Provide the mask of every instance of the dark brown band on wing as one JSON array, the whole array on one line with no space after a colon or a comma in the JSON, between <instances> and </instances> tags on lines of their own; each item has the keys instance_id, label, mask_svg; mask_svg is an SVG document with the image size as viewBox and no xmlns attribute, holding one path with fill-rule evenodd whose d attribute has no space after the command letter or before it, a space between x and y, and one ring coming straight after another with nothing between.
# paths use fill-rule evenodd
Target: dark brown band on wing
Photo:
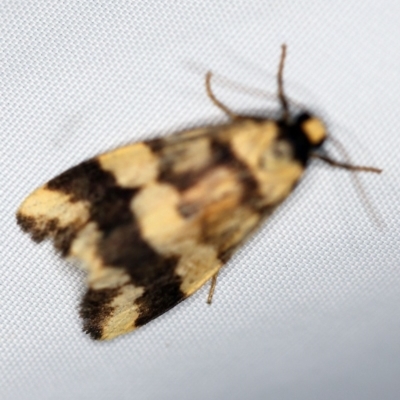
<instances>
[{"instance_id":1,"label":"dark brown band on wing","mask_svg":"<svg viewBox=\"0 0 400 400\"><path fill-rule=\"evenodd\" d=\"M102 289L96 290L92 289L88 289L81 302L80 309L80 315L83 320L83 331L89 334L95 340L101 339L104 321L113 313L114 309L111 304L115 297L119 295L120 288L115 288L111 289Z\"/></svg>"},{"instance_id":2,"label":"dark brown band on wing","mask_svg":"<svg viewBox=\"0 0 400 400\"><path fill-rule=\"evenodd\" d=\"M175 272L178 258L167 258L160 255L152 249L142 237L140 231L139 227L132 214L132 219L129 223L117 226L100 240L99 247L99 253L106 266L107 265L123 268L129 275L133 284L137 287L144 287L144 294L134 302L138 306L139 316L135 322L135 326L139 326L144 324L165 312L171 308L185 297L180 289L181 279Z\"/></svg>"},{"instance_id":3,"label":"dark brown band on wing","mask_svg":"<svg viewBox=\"0 0 400 400\"><path fill-rule=\"evenodd\" d=\"M46 189L53 190L69 195L71 202L81 201L85 201L90 204L89 213L89 220L97 223L99 229L106 235L116 227L120 225L129 223L132 219L132 213L129 208L130 202L138 189L125 189L118 186L112 173L103 170L97 160L93 159L80 164L70 169L48 182ZM62 240L64 252L68 253L69 248L74 237L71 231L69 234L70 240Z\"/></svg>"},{"instance_id":4,"label":"dark brown band on wing","mask_svg":"<svg viewBox=\"0 0 400 400\"><path fill-rule=\"evenodd\" d=\"M81 201L86 201L95 205L102 202L105 197L108 196L108 192L112 189L118 188L115 178L113 174L102 169L100 163L95 159L91 159L73 167L49 181L46 186L47 189L61 192L70 196L70 202Z\"/></svg>"},{"instance_id":5,"label":"dark brown band on wing","mask_svg":"<svg viewBox=\"0 0 400 400\"><path fill-rule=\"evenodd\" d=\"M180 290L181 278L174 273L176 263L171 263L170 275L164 275L167 279L163 282L158 281L156 285L152 286L148 286L144 293L140 298L136 300L136 304L139 308L139 315L135 322L135 326L138 327L143 325L167 311L173 307L185 298L184 293Z\"/></svg>"},{"instance_id":6,"label":"dark brown band on wing","mask_svg":"<svg viewBox=\"0 0 400 400\"><path fill-rule=\"evenodd\" d=\"M135 302L139 307L139 316L134 325L142 325L171 308L183 299L184 295L180 289L181 279L175 273L178 258L165 258L152 249L142 237L139 226L130 206L132 200L139 189L128 189L119 187L112 173L102 170L97 160L91 160L67 171L48 183L48 188L70 195L72 201L88 201L90 205L90 220L95 222L102 233L102 237L99 242L97 251L104 264L110 267L123 268L129 275L134 286L144 288L144 294ZM95 322L113 311L107 303L116 293L110 292L89 290L83 300L81 313L85 320L85 328L92 336L101 335L100 324ZM91 321L91 314L98 317ZM100 299L103 293L104 300Z\"/></svg>"}]
</instances>

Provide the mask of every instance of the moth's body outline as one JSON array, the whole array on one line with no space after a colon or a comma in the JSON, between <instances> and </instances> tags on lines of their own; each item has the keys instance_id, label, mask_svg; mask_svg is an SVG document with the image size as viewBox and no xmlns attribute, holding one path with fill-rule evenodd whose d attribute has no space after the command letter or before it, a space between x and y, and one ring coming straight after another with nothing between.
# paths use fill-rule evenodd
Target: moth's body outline
<instances>
[{"instance_id":1,"label":"moth's body outline","mask_svg":"<svg viewBox=\"0 0 400 400\"><path fill-rule=\"evenodd\" d=\"M210 85L211 74L206 77L207 92L212 101L232 119L230 123L184 131L171 136L128 145L93 158L66 171L32 193L23 203L17 213L18 224L38 242L49 236L53 238L55 247L63 254L80 259L87 270L89 289L83 299L80 313L84 321L84 330L95 339L109 339L132 330L152 320L192 294L213 277L209 303L215 287L217 273L235 251L291 192L301 177L312 153L322 145L327 135L323 123L317 118L305 112L291 117L283 91L282 74L285 51L284 46L278 77L282 116L276 120L240 115L232 112L214 97Z\"/></svg>"}]
</instances>

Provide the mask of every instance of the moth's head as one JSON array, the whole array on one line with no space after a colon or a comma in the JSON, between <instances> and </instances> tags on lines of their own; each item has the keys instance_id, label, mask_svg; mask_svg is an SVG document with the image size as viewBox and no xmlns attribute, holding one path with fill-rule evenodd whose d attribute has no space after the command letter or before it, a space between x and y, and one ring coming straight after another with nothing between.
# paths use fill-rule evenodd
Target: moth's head
<instances>
[{"instance_id":1,"label":"moth's head","mask_svg":"<svg viewBox=\"0 0 400 400\"><path fill-rule=\"evenodd\" d=\"M311 114L304 112L300 114L292 117L282 119L278 122L279 132L277 143L283 142L291 146L291 157L301 162L301 164L306 165L312 153L316 150L321 147L324 142L327 138L327 131L322 121Z\"/></svg>"},{"instance_id":2,"label":"moth's head","mask_svg":"<svg viewBox=\"0 0 400 400\"><path fill-rule=\"evenodd\" d=\"M307 139L313 149L319 148L323 144L327 137L327 133L326 128L323 122L318 118L306 112L303 112L297 116L295 120L295 124L303 133Z\"/></svg>"}]
</instances>

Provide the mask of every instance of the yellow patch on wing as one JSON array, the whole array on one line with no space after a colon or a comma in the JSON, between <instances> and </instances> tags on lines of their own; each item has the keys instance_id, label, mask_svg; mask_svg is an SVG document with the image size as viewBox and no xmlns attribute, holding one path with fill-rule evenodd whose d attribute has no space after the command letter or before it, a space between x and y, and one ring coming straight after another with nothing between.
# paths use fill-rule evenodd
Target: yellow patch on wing
<instances>
[{"instance_id":1,"label":"yellow patch on wing","mask_svg":"<svg viewBox=\"0 0 400 400\"><path fill-rule=\"evenodd\" d=\"M64 227L68 226L77 222L87 222L89 215L88 211L90 204L84 201L72 202L70 200L70 196L57 191L50 190L45 187L41 187L34 191L31 195L27 197L18 210L18 214L35 218L58 219L59 226Z\"/></svg>"},{"instance_id":2,"label":"yellow patch on wing","mask_svg":"<svg viewBox=\"0 0 400 400\"><path fill-rule=\"evenodd\" d=\"M262 193L265 203L272 205L277 204L284 200L291 192L295 184L301 176L304 170L302 166L299 163L293 162L287 165L282 171L271 174L261 174L257 177L261 183L260 188L260 192Z\"/></svg>"},{"instance_id":3,"label":"yellow patch on wing","mask_svg":"<svg viewBox=\"0 0 400 400\"><path fill-rule=\"evenodd\" d=\"M190 241L197 240L199 236L201 228L195 221L191 222L182 217L178 211L178 205L180 201L180 194L171 184L155 183L146 186L133 198L131 207L137 219L143 239L158 253L167 257L174 255L179 254L179 247L184 245L185 242Z\"/></svg>"},{"instance_id":4,"label":"yellow patch on wing","mask_svg":"<svg viewBox=\"0 0 400 400\"><path fill-rule=\"evenodd\" d=\"M223 264L217 257L217 252L213 246L209 245L194 243L191 246L188 242L186 248L181 248L182 255L180 260L176 269L176 274L180 276L182 280L180 287L181 291L188 297L202 286L221 268Z\"/></svg>"},{"instance_id":5,"label":"yellow patch on wing","mask_svg":"<svg viewBox=\"0 0 400 400\"><path fill-rule=\"evenodd\" d=\"M220 215L214 215L214 219L212 215L208 221L208 228L205 233L207 240L207 242L212 243L218 248L220 254L234 247L236 247L246 239L251 234L261 221L261 214L244 205L243 206L239 206L227 213Z\"/></svg>"},{"instance_id":6,"label":"yellow patch on wing","mask_svg":"<svg viewBox=\"0 0 400 400\"><path fill-rule=\"evenodd\" d=\"M109 305L113 310L110 316L105 319L102 324L102 333L101 340L108 340L120 335L127 333L135 329L135 321L139 315L139 311L137 305L135 305L135 301L143 295L145 289L128 284L121 288L118 294Z\"/></svg>"},{"instance_id":7,"label":"yellow patch on wing","mask_svg":"<svg viewBox=\"0 0 400 400\"><path fill-rule=\"evenodd\" d=\"M202 179L182 193L181 203L188 206L196 207L199 216L210 214L217 214L218 212L233 209L238 205L243 193L243 187L239 182L235 172L224 166L212 168Z\"/></svg>"},{"instance_id":8,"label":"yellow patch on wing","mask_svg":"<svg viewBox=\"0 0 400 400\"><path fill-rule=\"evenodd\" d=\"M233 127L229 132L229 138L233 152L236 156L253 170L256 170L259 166L259 162L265 150L270 147L276 138L278 133L278 126L272 121L266 121L262 123L257 123L251 120L249 120L237 127Z\"/></svg>"},{"instance_id":9,"label":"yellow patch on wing","mask_svg":"<svg viewBox=\"0 0 400 400\"><path fill-rule=\"evenodd\" d=\"M196 137L190 140L185 140L178 142L167 143L167 145L163 148L161 152L163 163L171 164L173 173L178 174L201 169L207 166L212 159L213 155L211 151L209 138L205 137ZM191 134L187 136L191 139Z\"/></svg>"},{"instance_id":10,"label":"yellow patch on wing","mask_svg":"<svg viewBox=\"0 0 400 400\"><path fill-rule=\"evenodd\" d=\"M122 286L131 280L129 276L123 269L119 269L111 266L104 265L103 261L97 252L98 244L102 234L97 228L96 223L90 222L82 229L73 241L71 246L70 255L77 258L82 262L82 266L88 273L88 282L91 288L96 290L116 288Z\"/></svg>"},{"instance_id":11,"label":"yellow patch on wing","mask_svg":"<svg viewBox=\"0 0 400 400\"><path fill-rule=\"evenodd\" d=\"M260 191L266 204L275 204L284 200L291 192L295 184L300 178L304 172L304 168L299 162L294 160L289 152L286 152L285 146L286 142L277 142L265 151L262 162L265 167L254 170L254 175L259 183ZM280 153L279 157L276 156L277 148Z\"/></svg>"},{"instance_id":12,"label":"yellow patch on wing","mask_svg":"<svg viewBox=\"0 0 400 400\"><path fill-rule=\"evenodd\" d=\"M121 187L130 188L134 188L139 187L151 181L155 180L158 174L159 160L157 156L153 154L150 148L144 143L136 143L138 144L129 145L104 154L97 158L103 170L110 172L113 174L117 182Z\"/></svg>"}]
</instances>

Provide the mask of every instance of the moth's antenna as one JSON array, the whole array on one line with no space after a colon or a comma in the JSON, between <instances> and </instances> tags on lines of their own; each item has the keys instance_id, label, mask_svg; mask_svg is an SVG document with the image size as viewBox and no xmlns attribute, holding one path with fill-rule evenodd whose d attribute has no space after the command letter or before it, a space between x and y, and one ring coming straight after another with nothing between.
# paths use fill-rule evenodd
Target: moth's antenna
<instances>
[{"instance_id":1,"label":"moth's antenna","mask_svg":"<svg viewBox=\"0 0 400 400\"><path fill-rule=\"evenodd\" d=\"M217 99L212 90L211 85L212 72L210 70L206 75L205 81L206 87L206 91L208 96L214 105L224 112L226 114L232 119L235 120L240 119L240 115L237 114L230 110L230 109Z\"/></svg>"},{"instance_id":2,"label":"moth's antenna","mask_svg":"<svg viewBox=\"0 0 400 400\"><path fill-rule=\"evenodd\" d=\"M376 168L375 167L363 166L351 165L353 164L339 162L330 158L331 157L324 156L319 154L313 153L312 156L313 158L317 158L321 160L334 167L345 169L352 171L356 171L369 172L378 173L378 174L382 172L382 169Z\"/></svg>"},{"instance_id":3,"label":"moth's antenna","mask_svg":"<svg viewBox=\"0 0 400 400\"><path fill-rule=\"evenodd\" d=\"M286 55L286 44L283 44L281 48L282 48L281 56L279 65L278 74L277 79L278 77L278 95L283 111L283 119L287 121L289 117L289 110L288 103L286 97L284 93L283 84L283 72Z\"/></svg>"}]
</instances>

